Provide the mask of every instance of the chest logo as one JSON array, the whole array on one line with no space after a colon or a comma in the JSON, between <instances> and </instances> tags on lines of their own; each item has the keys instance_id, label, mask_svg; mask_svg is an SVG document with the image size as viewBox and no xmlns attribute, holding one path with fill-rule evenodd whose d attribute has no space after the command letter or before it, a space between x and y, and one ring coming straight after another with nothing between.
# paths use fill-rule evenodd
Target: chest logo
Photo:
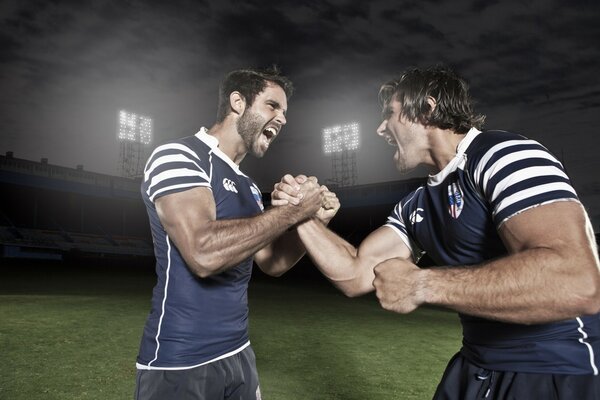
<instances>
[{"instance_id":1,"label":"chest logo","mask_svg":"<svg viewBox=\"0 0 600 400\"><path fill-rule=\"evenodd\" d=\"M425 211L424 210L423 208L417 208L416 210L411 213L409 218L412 225L413 225L420 222L424 219L422 215L420 214Z\"/></svg>"},{"instance_id":2,"label":"chest logo","mask_svg":"<svg viewBox=\"0 0 600 400\"><path fill-rule=\"evenodd\" d=\"M458 182L454 182L449 184L447 189L448 199L448 212L452 218L457 219L461 213L463 209L464 205L464 201L463 190Z\"/></svg>"},{"instance_id":3,"label":"chest logo","mask_svg":"<svg viewBox=\"0 0 600 400\"><path fill-rule=\"evenodd\" d=\"M260 209L264 211L264 206L262 200L262 195L259 189L254 185L253 184L250 188L254 198L260 208Z\"/></svg>"},{"instance_id":4,"label":"chest logo","mask_svg":"<svg viewBox=\"0 0 600 400\"><path fill-rule=\"evenodd\" d=\"M227 178L224 178L223 181L223 188L224 186L225 190L230 191L236 193L238 193L238 191L233 181Z\"/></svg>"}]
</instances>

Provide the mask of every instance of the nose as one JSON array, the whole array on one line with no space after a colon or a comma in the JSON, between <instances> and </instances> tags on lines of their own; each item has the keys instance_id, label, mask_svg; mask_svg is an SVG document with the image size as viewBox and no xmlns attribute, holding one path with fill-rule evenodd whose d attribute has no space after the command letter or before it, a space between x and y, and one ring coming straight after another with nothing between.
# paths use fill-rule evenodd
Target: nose
<instances>
[{"instance_id":1,"label":"nose","mask_svg":"<svg viewBox=\"0 0 600 400\"><path fill-rule=\"evenodd\" d=\"M284 113L280 111L277 116L276 115L275 121L282 126L286 124L287 121Z\"/></svg>"},{"instance_id":2,"label":"nose","mask_svg":"<svg viewBox=\"0 0 600 400\"><path fill-rule=\"evenodd\" d=\"M387 120L383 120L379 126L376 131L379 136L383 137L385 134L387 130Z\"/></svg>"}]
</instances>

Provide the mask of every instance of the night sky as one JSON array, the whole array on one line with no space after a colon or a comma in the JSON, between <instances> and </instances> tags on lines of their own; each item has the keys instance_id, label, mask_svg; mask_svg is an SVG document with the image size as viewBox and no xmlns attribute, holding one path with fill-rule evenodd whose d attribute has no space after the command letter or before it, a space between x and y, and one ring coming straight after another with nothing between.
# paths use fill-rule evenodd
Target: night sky
<instances>
[{"instance_id":1,"label":"night sky","mask_svg":"<svg viewBox=\"0 0 600 400\"><path fill-rule=\"evenodd\" d=\"M392 158L394 150L374 134L381 115L376 95L380 85L411 65L448 64L469 81L478 112L487 114L486 128L513 130L542 142L564 163L580 196L594 218L595 229L600 231L600 166L597 121L600 114L600 1L519 1L471 0L437 1L285 1L273 2L220 0L152 2L130 1L12 1L0 3L0 65L1 115L0 152L13 151L15 157L33 160L48 158L50 164L72 167L82 163L85 170L117 175L119 154L116 132L118 111L123 108L154 118L154 144L195 133L202 126L212 126L216 111L217 89L222 76L233 68L277 65L294 81L296 92L289 102L288 123L263 160L245 159L241 169L254 177L265 192L286 172L316 174L323 182L331 177L330 159L322 153L321 129L328 126L357 120L361 127L361 148L358 154L358 184L405 179L395 171Z\"/></svg>"}]
</instances>

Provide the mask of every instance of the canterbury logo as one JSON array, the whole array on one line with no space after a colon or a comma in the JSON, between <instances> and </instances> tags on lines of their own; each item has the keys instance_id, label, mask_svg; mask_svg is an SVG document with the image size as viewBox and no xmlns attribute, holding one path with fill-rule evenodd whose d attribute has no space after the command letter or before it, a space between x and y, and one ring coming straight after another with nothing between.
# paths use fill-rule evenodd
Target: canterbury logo
<instances>
[{"instance_id":1,"label":"canterbury logo","mask_svg":"<svg viewBox=\"0 0 600 400\"><path fill-rule=\"evenodd\" d=\"M236 193L238 193L238 191L236 187L235 188L235 183L229 179L225 178L223 180L223 188L224 186L225 190L230 191Z\"/></svg>"},{"instance_id":2,"label":"canterbury logo","mask_svg":"<svg viewBox=\"0 0 600 400\"><path fill-rule=\"evenodd\" d=\"M409 218L411 223L413 225L417 223L422 222L424 218L423 217L421 214L425 210L422 208L417 208L416 210L411 213Z\"/></svg>"}]
</instances>

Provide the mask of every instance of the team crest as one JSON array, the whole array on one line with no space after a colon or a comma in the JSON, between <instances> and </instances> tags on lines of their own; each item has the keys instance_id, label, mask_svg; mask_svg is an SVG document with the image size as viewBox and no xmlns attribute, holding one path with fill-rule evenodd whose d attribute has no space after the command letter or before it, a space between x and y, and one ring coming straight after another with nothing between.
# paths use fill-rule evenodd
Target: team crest
<instances>
[{"instance_id":1,"label":"team crest","mask_svg":"<svg viewBox=\"0 0 600 400\"><path fill-rule=\"evenodd\" d=\"M265 211L264 210L264 206L262 200L262 195L260 191L256 186L257 185L251 185L250 188L254 198L256 201L261 210Z\"/></svg>"},{"instance_id":2,"label":"team crest","mask_svg":"<svg viewBox=\"0 0 600 400\"><path fill-rule=\"evenodd\" d=\"M448 209L449 213L452 218L457 219L461 213L464 205L464 201L463 192L458 182L454 182L449 184L447 189L448 191Z\"/></svg>"}]
</instances>

